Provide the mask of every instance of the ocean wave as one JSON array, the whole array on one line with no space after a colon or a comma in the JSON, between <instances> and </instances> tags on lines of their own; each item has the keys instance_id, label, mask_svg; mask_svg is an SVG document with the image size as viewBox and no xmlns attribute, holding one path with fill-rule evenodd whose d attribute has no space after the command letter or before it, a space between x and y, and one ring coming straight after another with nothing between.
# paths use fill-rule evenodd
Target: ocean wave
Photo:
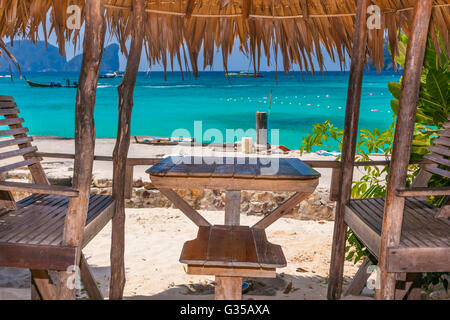
<instances>
[{"instance_id":1,"label":"ocean wave","mask_svg":"<svg viewBox=\"0 0 450 320\"><path fill-rule=\"evenodd\" d=\"M11 75L0 75L0 78L11 78Z\"/></svg>"},{"instance_id":2,"label":"ocean wave","mask_svg":"<svg viewBox=\"0 0 450 320\"><path fill-rule=\"evenodd\" d=\"M110 85L98 85L97 88L114 88L118 86Z\"/></svg>"}]
</instances>

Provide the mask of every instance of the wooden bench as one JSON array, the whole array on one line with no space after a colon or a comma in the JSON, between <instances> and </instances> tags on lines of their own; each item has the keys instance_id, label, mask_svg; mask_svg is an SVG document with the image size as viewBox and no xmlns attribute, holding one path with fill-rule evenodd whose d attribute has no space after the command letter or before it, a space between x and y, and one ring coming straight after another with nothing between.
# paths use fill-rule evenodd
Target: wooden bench
<instances>
[{"instance_id":1,"label":"wooden bench","mask_svg":"<svg viewBox=\"0 0 450 320\"><path fill-rule=\"evenodd\" d=\"M22 268L30 268L32 276L32 290L34 298L43 299L57 299L56 291L47 270L66 271L68 267L80 265L81 273L81 278L90 297L97 300L103 298L89 270L88 265L81 251L103 228L113 216L115 207L115 202L111 196L95 195L90 196L89 207L82 240L81 248L63 245L63 235L66 222L66 218L72 199L76 199L79 195L79 191L70 187L50 185L41 164L41 158L36 155L37 148L31 145L33 139L27 135L28 129L23 127L24 119L17 117L20 112L12 97L0 96L0 127L4 126L0 130L0 266ZM4 176L7 172L26 166L30 171L34 183L26 183L5 181ZM16 202L12 192L24 192L32 195L22 200Z\"/></svg>"},{"instance_id":2,"label":"wooden bench","mask_svg":"<svg viewBox=\"0 0 450 320\"><path fill-rule=\"evenodd\" d=\"M181 253L180 262L188 265L187 273L199 275L233 276L246 277L262 277L275 278L276 274L276 268L282 268L287 266L286 260L283 254L281 246L272 244L267 239L264 229L252 228L245 226L226 226L216 225L209 227L199 227L197 238L194 240L186 242Z\"/></svg>"},{"instance_id":3,"label":"wooden bench","mask_svg":"<svg viewBox=\"0 0 450 320\"><path fill-rule=\"evenodd\" d=\"M420 272L450 272L450 200L450 181L447 186L431 188L427 186L433 174L450 179L450 122L447 122L430 148L430 153L423 157L431 162L424 165L410 188L396 189L396 195L405 199L399 246L387 248L387 260L386 271L398 274L399 280L409 278L405 275L416 275L415 279L420 278ZM382 235L383 222L385 215L385 198L372 198L370 199L351 199L345 208L344 221L371 253L375 259L379 259ZM363 269L357 275L347 291L354 294L361 291L369 274ZM448 196L441 208L434 206L427 201L427 196ZM402 298L409 294L407 289L396 290L396 298ZM410 290L413 282L420 287L420 282L415 280L407 282ZM367 268L368 263L364 263L361 268Z\"/></svg>"}]
</instances>

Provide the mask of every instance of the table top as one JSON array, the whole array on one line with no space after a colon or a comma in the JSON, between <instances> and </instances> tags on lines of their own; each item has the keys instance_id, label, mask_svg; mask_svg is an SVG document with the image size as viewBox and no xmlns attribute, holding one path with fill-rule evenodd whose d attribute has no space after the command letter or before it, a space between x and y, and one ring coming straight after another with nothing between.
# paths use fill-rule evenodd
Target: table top
<instances>
[{"instance_id":1,"label":"table top","mask_svg":"<svg viewBox=\"0 0 450 320\"><path fill-rule=\"evenodd\" d=\"M146 171L149 174L153 177L196 177L248 179L249 178L272 179L306 180L319 179L320 173L313 169L297 158L273 158L267 157L255 158L219 157L193 157L171 156L161 161Z\"/></svg>"}]
</instances>

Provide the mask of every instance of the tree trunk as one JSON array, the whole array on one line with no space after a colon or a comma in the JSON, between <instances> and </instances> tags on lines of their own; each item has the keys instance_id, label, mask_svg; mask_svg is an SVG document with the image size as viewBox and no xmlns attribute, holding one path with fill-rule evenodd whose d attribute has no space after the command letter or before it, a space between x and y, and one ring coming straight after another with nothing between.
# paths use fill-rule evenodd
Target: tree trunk
<instances>
[{"instance_id":1,"label":"tree trunk","mask_svg":"<svg viewBox=\"0 0 450 320\"><path fill-rule=\"evenodd\" d=\"M366 57L367 33L367 9L369 4L369 0L358 0L358 6L353 41L353 45L347 102L343 145L342 150L340 177L340 187L338 200L336 206L335 220L328 290L327 296L329 300L339 299L342 292L342 283L345 254L346 235L347 227L344 220L345 207L350 200L354 166L356 141L357 141L358 126L362 85L365 61Z\"/></svg>"},{"instance_id":2,"label":"tree trunk","mask_svg":"<svg viewBox=\"0 0 450 320\"><path fill-rule=\"evenodd\" d=\"M114 162L113 181L113 196L116 202L115 214L112 223L111 267L110 296L110 300L115 300L122 299L125 283L124 247L125 237L125 199L126 165L130 141L130 127L133 104L133 96L135 84L139 68L144 36L145 0L133 0L133 27L132 40L124 78L118 89L119 97L119 119L117 139L113 157Z\"/></svg>"},{"instance_id":3,"label":"tree trunk","mask_svg":"<svg viewBox=\"0 0 450 320\"><path fill-rule=\"evenodd\" d=\"M63 235L63 245L78 247L77 254L77 259L74 263L78 266L80 262L82 237L88 209L93 166L95 142L94 111L97 85L103 50L106 31L106 24L104 16L104 7L103 0L85 0L86 19L83 56L76 101L75 130L75 158L73 182L73 187L79 191L79 197L71 199L65 223ZM57 287L58 299L75 299L75 289L68 285L73 275L64 271L59 273Z\"/></svg>"}]
</instances>

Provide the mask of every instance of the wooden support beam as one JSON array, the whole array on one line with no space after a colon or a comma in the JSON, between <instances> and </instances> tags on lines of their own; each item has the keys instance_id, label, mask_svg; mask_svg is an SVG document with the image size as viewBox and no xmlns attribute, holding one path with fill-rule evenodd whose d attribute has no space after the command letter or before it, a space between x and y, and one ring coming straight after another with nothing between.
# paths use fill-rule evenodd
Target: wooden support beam
<instances>
[{"instance_id":1,"label":"wooden support beam","mask_svg":"<svg viewBox=\"0 0 450 320\"><path fill-rule=\"evenodd\" d=\"M396 126L386 198L382 230L379 263L381 288L376 293L376 298L391 300L395 298L395 273L387 271L389 255L387 250L391 247L397 247L400 241L405 199L396 195L397 190L405 187L414 129L419 95L421 77L433 1L429 0L417 0L411 26L405 64L398 116Z\"/></svg>"},{"instance_id":2,"label":"wooden support beam","mask_svg":"<svg viewBox=\"0 0 450 320\"><path fill-rule=\"evenodd\" d=\"M81 253L81 245L89 203L95 143L94 112L96 93L106 31L106 24L104 14L104 0L85 0L85 28L83 50L83 57L79 80L76 102L75 125L75 158L73 182L73 187L79 191L79 197L71 199L66 217L63 234L63 245L67 245L77 247L77 257L75 265L79 264ZM71 275L66 272L60 272L58 276L57 289L58 299L75 299L75 289L70 289L67 285L67 281Z\"/></svg>"},{"instance_id":3,"label":"wooden support beam","mask_svg":"<svg viewBox=\"0 0 450 320\"><path fill-rule=\"evenodd\" d=\"M81 280L91 300L104 300L103 296L98 287L94 277L89 268L89 266L85 257L83 253L80 260L80 274Z\"/></svg>"},{"instance_id":4,"label":"wooden support beam","mask_svg":"<svg viewBox=\"0 0 450 320\"><path fill-rule=\"evenodd\" d=\"M228 191L226 192L225 215L225 225L236 225L236 226L240 225L240 209L241 195L241 191Z\"/></svg>"},{"instance_id":5,"label":"wooden support beam","mask_svg":"<svg viewBox=\"0 0 450 320\"><path fill-rule=\"evenodd\" d=\"M195 210L183 199L174 191L171 189L162 188L158 190L171 201L174 205L176 207L180 210L193 222L198 226L203 226L208 227L212 225Z\"/></svg>"},{"instance_id":6,"label":"wooden support beam","mask_svg":"<svg viewBox=\"0 0 450 320\"><path fill-rule=\"evenodd\" d=\"M353 45L347 102L343 143L341 161L339 198L336 207L333 241L329 279L328 291L327 295L328 299L340 299L342 288L343 271L345 256L346 234L347 228L344 219L346 205L350 199L353 175L359 116L364 67L366 59L367 35L367 10L370 0L358 0L357 12L353 40Z\"/></svg>"},{"instance_id":7,"label":"wooden support beam","mask_svg":"<svg viewBox=\"0 0 450 320\"><path fill-rule=\"evenodd\" d=\"M124 184L125 189L124 191L125 199L130 199L132 198L133 186L134 180L133 182L134 170L134 166L128 164L126 165L125 174L125 186Z\"/></svg>"},{"instance_id":8,"label":"wooden support beam","mask_svg":"<svg viewBox=\"0 0 450 320\"><path fill-rule=\"evenodd\" d=\"M124 246L125 238L125 204L127 169L128 167L128 179L130 174L129 168L127 165L127 160L130 143L130 132L134 90L139 68L141 57L144 35L145 11L145 0L133 0L133 29L130 49L124 78L118 89L119 101L119 117L117 139L115 148L113 154L114 167L113 172L113 196L116 202L116 208L112 223L111 265L110 300L115 300L122 299L125 282Z\"/></svg>"},{"instance_id":9,"label":"wooden support beam","mask_svg":"<svg viewBox=\"0 0 450 320\"><path fill-rule=\"evenodd\" d=\"M373 264L372 263L370 259L366 257L355 275L344 294L344 296L360 296L364 288L365 287L370 276L370 273L368 273L368 267Z\"/></svg>"},{"instance_id":10,"label":"wooden support beam","mask_svg":"<svg viewBox=\"0 0 450 320\"><path fill-rule=\"evenodd\" d=\"M57 296L56 295L56 291L52 281L47 271L45 270L31 270L32 288L32 300L56 300Z\"/></svg>"},{"instance_id":11,"label":"wooden support beam","mask_svg":"<svg viewBox=\"0 0 450 320\"><path fill-rule=\"evenodd\" d=\"M303 200L307 198L311 193L296 193L275 210L266 216L252 227L253 228L265 229L267 228L287 213L299 203Z\"/></svg>"},{"instance_id":12,"label":"wooden support beam","mask_svg":"<svg viewBox=\"0 0 450 320\"><path fill-rule=\"evenodd\" d=\"M332 172L330 187L330 193L329 200L332 201L338 201L339 197L340 181L340 171L338 168L334 168L333 167Z\"/></svg>"}]
</instances>

